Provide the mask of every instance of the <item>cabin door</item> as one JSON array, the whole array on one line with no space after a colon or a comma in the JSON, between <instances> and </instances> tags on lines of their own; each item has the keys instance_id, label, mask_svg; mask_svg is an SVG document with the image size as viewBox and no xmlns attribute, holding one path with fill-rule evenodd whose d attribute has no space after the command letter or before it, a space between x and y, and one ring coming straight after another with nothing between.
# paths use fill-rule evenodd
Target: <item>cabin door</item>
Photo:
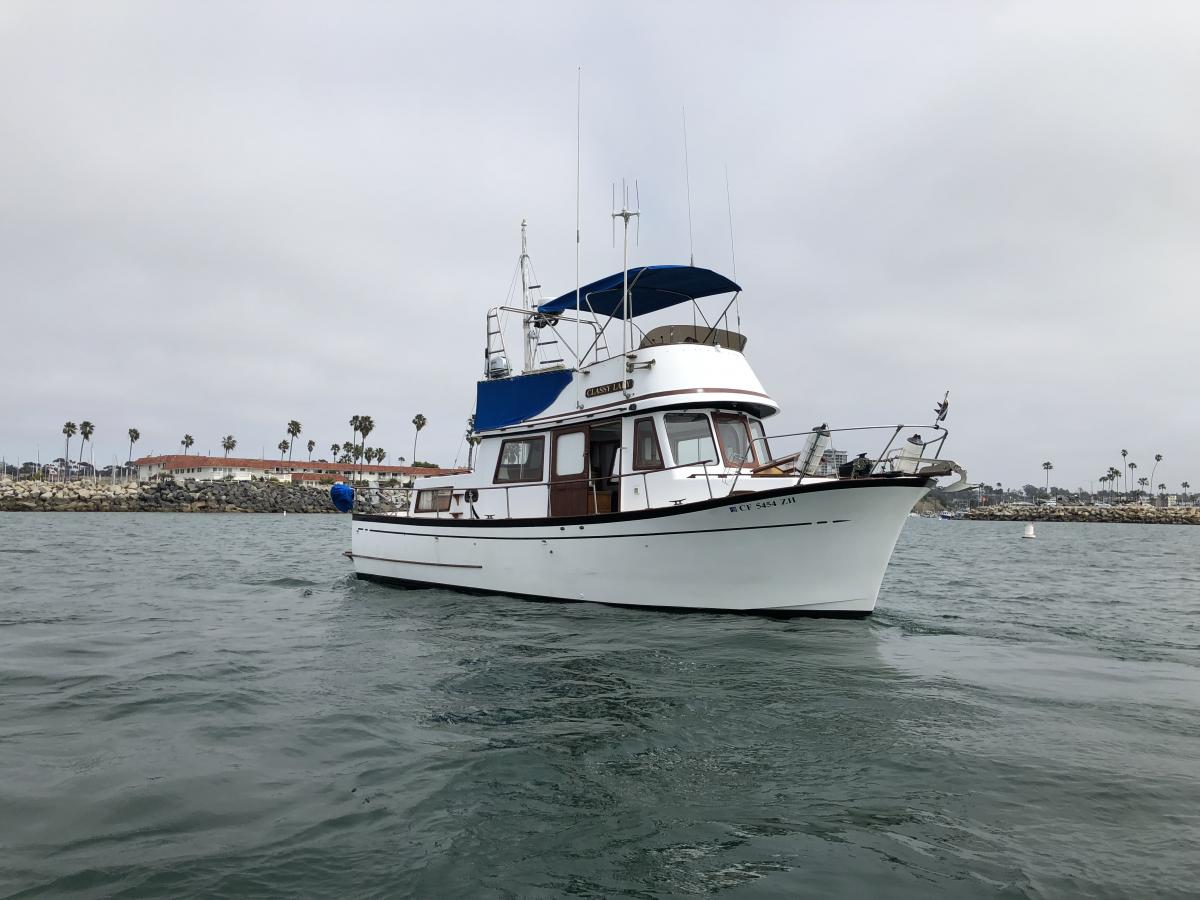
<instances>
[{"instance_id":1,"label":"cabin door","mask_svg":"<svg viewBox=\"0 0 1200 900\"><path fill-rule=\"evenodd\" d=\"M551 516L581 516L587 514L587 500L589 488L588 457L588 430L584 428L570 428L553 432L553 449L551 459L550 498Z\"/></svg>"}]
</instances>

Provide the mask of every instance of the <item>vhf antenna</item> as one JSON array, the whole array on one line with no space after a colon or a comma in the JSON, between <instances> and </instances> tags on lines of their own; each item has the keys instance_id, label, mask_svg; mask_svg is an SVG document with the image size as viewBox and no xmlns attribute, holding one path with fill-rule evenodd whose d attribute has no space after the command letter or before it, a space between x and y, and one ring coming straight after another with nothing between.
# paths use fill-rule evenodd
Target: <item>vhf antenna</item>
<instances>
[{"instance_id":1,"label":"vhf antenna","mask_svg":"<svg viewBox=\"0 0 1200 900\"><path fill-rule=\"evenodd\" d=\"M637 215L637 220L635 232L635 246L640 246L640 212ZM640 211L640 193L637 179L635 179L635 208Z\"/></svg>"},{"instance_id":2,"label":"vhf antenna","mask_svg":"<svg viewBox=\"0 0 1200 900\"><path fill-rule=\"evenodd\" d=\"M726 163L725 168L725 174L727 201L727 207L730 239L732 271L733 277L736 278L736 254L734 238L734 227L732 211L731 196L729 181L728 166Z\"/></svg>"},{"instance_id":3,"label":"vhf antenna","mask_svg":"<svg viewBox=\"0 0 1200 900\"><path fill-rule=\"evenodd\" d=\"M623 221L623 263L622 326L623 344L622 355L626 356L629 352L630 336L630 321L632 316L631 299L629 292L628 237L629 219L639 220L638 230L640 234L640 209L630 209L627 183L623 178L623 206L619 212L615 207L615 182L614 186L614 209L611 215L614 229L614 244L615 242L615 220L620 217ZM640 200L640 193L635 179L635 198Z\"/></svg>"},{"instance_id":4,"label":"vhf antenna","mask_svg":"<svg viewBox=\"0 0 1200 900\"><path fill-rule=\"evenodd\" d=\"M687 196L689 233L689 264L694 267L693 217L692 212L692 201L690 189L690 171L688 153L686 111L685 105L682 109L683 139L685 170L685 181Z\"/></svg>"}]
</instances>

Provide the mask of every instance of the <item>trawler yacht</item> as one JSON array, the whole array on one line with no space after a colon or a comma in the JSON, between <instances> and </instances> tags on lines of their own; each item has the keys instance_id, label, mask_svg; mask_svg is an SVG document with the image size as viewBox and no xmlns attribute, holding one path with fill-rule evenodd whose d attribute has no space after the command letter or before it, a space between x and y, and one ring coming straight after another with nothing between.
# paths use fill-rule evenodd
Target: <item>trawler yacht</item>
<instances>
[{"instance_id":1,"label":"trawler yacht","mask_svg":"<svg viewBox=\"0 0 1200 900\"><path fill-rule=\"evenodd\" d=\"M890 557L909 512L939 477L956 473L965 487L965 471L940 456L946 437L944 400L933 425L836 429L823 424L804 433L770 434L779 406L760 382L746 356L747 338L738 331L740 286L723 274L689 265L653 265L630 268L549 300L533 296L522 224L521 305L489 309L482 378L478 383L472 443L477 443L469 473L420 479L408 511L384 514L354 509L350 557L359 578L406 585L438 586L485 594L683 609L863 616L873 611ZM504 320L521 325L525 371L512 373L504 343Z\"/></svg>"}]
</instances>

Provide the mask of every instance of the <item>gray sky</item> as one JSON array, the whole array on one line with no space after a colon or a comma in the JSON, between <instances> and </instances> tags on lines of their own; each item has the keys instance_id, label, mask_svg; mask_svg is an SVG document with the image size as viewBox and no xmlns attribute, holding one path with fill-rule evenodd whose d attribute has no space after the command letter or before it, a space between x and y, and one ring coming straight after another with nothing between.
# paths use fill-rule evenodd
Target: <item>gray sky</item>
<instances>
[{"instance_id":1,"label":"gray sky","mask_svg":"<svg viewBox=\"0 0 1200 900\"><path fill-rule=\"evenodd\" d=\"M413 413L429 417L418 456L449 464L473 405L487 306L505 301L525 216L535 269L550 296L574 288L575 67L584 68L584 281L619 270L608 221L611 182L637 177L645 216L633 263L687 262L688 244L679 110L687 104L697 264L731 271L723 167L730 169L743 319L751 362L784 409L770 430L930 420L933 402L952 389L950 453L982 480L1042 483L1041 461L1053 460L1055 483L1087 486L1127 447L1146 475L1156 451L1166 455L1156 480L1200 484L1200 105L1200 6L1193 3L493 4L48 3L5 1L0 10L0 451L10 459L60 455L64 420L96 422L96 461L125 457L127 427L141 429L140 453L176 451L186 431L204 453L232 431L244 451L272 455L290 417L323 449L349 439L348 416L369 412L379 426L369 442L411 457Z\"/></svg>"}]
</instances>

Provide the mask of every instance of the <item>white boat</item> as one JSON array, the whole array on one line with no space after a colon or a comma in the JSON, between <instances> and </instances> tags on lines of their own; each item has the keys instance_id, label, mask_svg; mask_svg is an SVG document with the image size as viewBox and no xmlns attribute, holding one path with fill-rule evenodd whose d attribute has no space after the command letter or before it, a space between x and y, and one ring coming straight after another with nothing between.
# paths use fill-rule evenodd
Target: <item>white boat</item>
<instances>
[{"instance_id":1,"label":"white boat","mask_svg":"<svg viewBox=\"0 0 1200 900\"><path fill-rule=\"evenodd\" d=\"M940 475L965 474L955 463L938 458L946 438L944 401L933 426L890 425L864 429L817 428L800 434L768 435L767 423L780 411L748 362L736 311L741 288L726 276L695 266L648 266L628 269L543 303L535 298L527 276L523 229L521 262L522 304L489 310L483 379L478 382L473 438L479 441L469 473L421 479L410 509L400 513L353 512L351 561L359 578L404 585L437 586L481 593L661 608L864 616L874 609L886 568L907 515ZM501 326L504 315L522 326L524 373L510 374ZM850 450L876 449L829 471L833 441ZM702 299L727 298L706 314Z\"/></svg>"}]
</instances>

